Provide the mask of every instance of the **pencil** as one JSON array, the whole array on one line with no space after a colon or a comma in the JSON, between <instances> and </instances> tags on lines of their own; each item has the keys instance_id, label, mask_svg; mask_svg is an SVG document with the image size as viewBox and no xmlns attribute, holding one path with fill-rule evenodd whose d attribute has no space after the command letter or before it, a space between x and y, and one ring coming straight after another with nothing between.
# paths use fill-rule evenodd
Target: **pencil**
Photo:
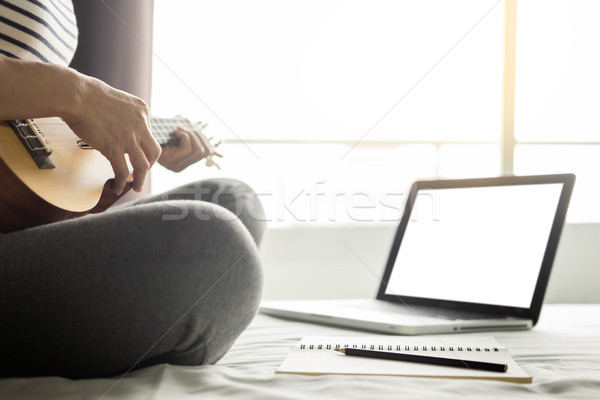
<instances>
[{"instance_id":1,"label":"pencil","mask_svg":"<svg viewBox=\"0 0 600 400\"><path fill-rule=\"evenodd\" d=\"M394 360L429 364L446 366L450 366L473 369L502 372L506 372L508 367L507 364L492 363L479 361L429 356L374 350L351 348L340 348L334 350L349 356L358 356L374 358Z\"/></svg>"}]
</instances>

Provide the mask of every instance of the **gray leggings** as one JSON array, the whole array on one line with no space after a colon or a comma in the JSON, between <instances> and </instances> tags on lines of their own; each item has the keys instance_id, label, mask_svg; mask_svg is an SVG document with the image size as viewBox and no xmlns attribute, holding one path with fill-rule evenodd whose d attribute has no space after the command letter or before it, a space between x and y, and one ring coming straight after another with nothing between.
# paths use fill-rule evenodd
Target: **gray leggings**
<instances>
[{"instance_id":1,"label":"gray leggings","mask_svg":"<svg viewBox=\"0 0 600 400\"><path fill-rule=\"evenodd\" d=\"M223 356L254 316L261 296L262 274L257 248L265 228L263 209L254 192L242 182L228 179L216 179L203 181L97 215L93 215L0 236L0 377L57 375L73 378L110 376L157 363L192 365L214 363Z\"/></svg>"}]
</instances>

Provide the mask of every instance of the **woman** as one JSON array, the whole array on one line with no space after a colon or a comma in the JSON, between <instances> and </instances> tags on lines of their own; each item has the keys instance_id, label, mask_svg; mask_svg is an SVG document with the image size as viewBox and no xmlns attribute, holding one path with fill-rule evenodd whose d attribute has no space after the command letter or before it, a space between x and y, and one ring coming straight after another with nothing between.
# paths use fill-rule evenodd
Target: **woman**
<instances>
[{"instance_id":1,"label":"woman","mask_svg":"<svg viewBox=\"0 0 600 400\"><path fill-rule=\"evenodd\" d=\"M0 235L0 376L59 375L72 378L83 378L113 375L157 363L192 365L216 362L228 349L254 316L260 298L262 278L257 248L264 230L262 207L250 187L236 180L214 179L199 182L102 213ZM148 107L142 100L67 67L76 46L77 30L71 0L11 0L0 3L0 120L60 116L78 136L103 154L111 163L115 176L113 187L116 193L122 193L129 175L125 153L133 166L133 189L140 192L150 167L156 162L176 171L213 154L214 149L200 132L177 129L180 146L162 149L150 133Z\"/></svg>"}]
</instances>

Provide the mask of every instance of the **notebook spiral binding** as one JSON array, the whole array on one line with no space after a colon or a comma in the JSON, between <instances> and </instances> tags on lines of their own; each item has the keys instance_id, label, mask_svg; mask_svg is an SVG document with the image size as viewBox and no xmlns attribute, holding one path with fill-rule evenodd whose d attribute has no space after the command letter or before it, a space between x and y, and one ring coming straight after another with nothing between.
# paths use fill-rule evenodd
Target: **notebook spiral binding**
<instances>
[{"instance_id":1,"label":"notebook spiral binding","mask_svg":"<svg viewBox=\"0 0 600 400\"><path fill-rule=\"evenodd\" d=\"M491 348L487 347L483 348L479 347L445 346L415 346L389 345L361 345L351 344L353 345L345 344L344 345L338 344L333 345L331 344L300 344L300 349L307 349L311 350L315 349L320 350L325 349L356 348L375 350L400 351L416 351L420 352L429 351L446 351L453 352L457 351L460 352L464 351L469 352L473 351L478 352L497 352L500 350L496 347Z\"/></svg>"}]
</instances>

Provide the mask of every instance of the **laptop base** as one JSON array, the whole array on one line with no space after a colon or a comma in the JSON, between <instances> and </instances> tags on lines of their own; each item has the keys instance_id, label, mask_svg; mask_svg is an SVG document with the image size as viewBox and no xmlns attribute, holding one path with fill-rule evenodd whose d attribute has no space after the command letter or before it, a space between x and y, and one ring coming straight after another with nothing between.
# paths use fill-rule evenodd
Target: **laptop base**
<instances>
[{"instance_id":1,"label":"laptop base","mask_svg":"<svg viewBox=\"0 0 600 400\"><path fill-rule=\"evenodd\" d=\"M259 308L260 313L288 319L349 328L393 335L416 335L462 333L471 332L524 330L532 328L533 324L531 320L509 317L496 318L489 316L483 319L443 319L402 312L381 311L377 302L386 303L379 300L369 299L345 299L343 300L311 300L289 301L264 301ZM374 304L376 309L370 309Z\"/></svg>"}]
</instances>

